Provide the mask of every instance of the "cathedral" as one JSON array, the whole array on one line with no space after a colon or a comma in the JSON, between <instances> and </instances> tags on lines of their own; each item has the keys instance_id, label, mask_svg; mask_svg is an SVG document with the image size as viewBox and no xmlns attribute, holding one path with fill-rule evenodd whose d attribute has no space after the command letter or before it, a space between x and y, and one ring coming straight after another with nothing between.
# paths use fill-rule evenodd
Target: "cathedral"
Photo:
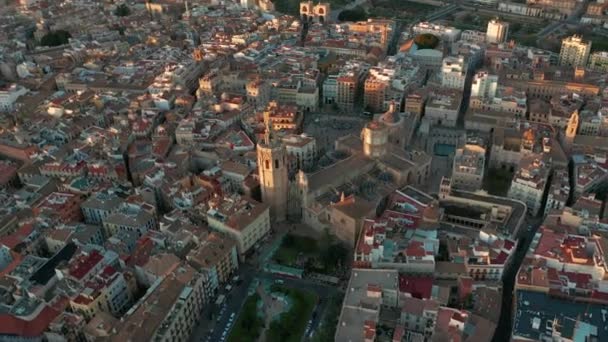
<instances>
[{"instance_id":1,"label":"cathedral","mask_svg":"<svg viewBox=\"0 0 608 342\"><path fill-rule=\"evenodd\" d=\"M424 152L405 148L405 121L403 113L396 112L395 106L390 106L388 111L365 125L360 136L348 135L338 139L335 143L335 159L333 163L310 172L299 170L292 180L289 176L288 159L290 158L283 143L271 133L272 129L267 125L267 132L263 140L257 145L257 155L262 201L270 205L272 219L279 222L288 219L298 219L321 232L327 228L335 235L349 245L353 246L362 220L375 212L377 206L390 192L407 185L423 186L430 173L431 157Z\"/></svg>"}]
</instances>

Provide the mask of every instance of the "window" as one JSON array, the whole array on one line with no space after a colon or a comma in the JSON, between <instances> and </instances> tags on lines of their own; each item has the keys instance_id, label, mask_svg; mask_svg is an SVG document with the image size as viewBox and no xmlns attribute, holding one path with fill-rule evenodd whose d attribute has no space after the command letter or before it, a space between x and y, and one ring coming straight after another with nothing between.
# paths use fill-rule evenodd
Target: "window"
<instances>
[{"instance_id":1,"label":"window","mask_svg":"<svg viewBox=\"0 0 608 342\"><path fill-rule=\"evenodd\" d=\"M279 160L277 159L275 159L275 168L277 168L278 170L279 166Z\"/></svg>"},{"instance_id":2,"label":"window","mask_svg":"<svg viewBox=\"0 0 608 342\"><path fill-rule=\"evenodd\" d=\"M270 169L270 162L269 160L265 160L265 167L266 169Z\"/></svg>"}]
</instances>

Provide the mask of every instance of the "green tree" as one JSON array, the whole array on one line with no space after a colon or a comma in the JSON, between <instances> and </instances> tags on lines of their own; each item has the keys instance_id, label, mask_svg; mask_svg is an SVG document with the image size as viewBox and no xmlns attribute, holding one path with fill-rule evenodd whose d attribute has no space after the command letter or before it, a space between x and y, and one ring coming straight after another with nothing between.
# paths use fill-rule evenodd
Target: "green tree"
<instances>
[{"instance_id":1,"label":"green tree","mask_svg":"<svg viewBox=\"0 0 608 342\"><path fill-rule=\"evenodd\" d=\"M329 300L324 316L322 325L315 335L313 339L314 342L330 342L334 341L334 337L336 328L338 324L343 297L343 293L337 293L336 295L332 296Z\"/></svg>"},{"instance_id":2,"label":"green tree","mask_svg":"<svg viewBox=\"0 0 608 342\"><path fill-rule=\"evenodd\" d=\"M122 4L118 6L114 12L115 15L121 17L127 16L130 15L131 11L129 7L125 4Z\"/></svg>"},{"instance_id":3,"label":"green tree","mask_svg":"<svg viewBox=\"0 0 608 342\"><path fill-rule=\"evenodd\" d=\"M339 14L338 19L338 20L343 21L360 21L367 20L368 16L364 8L360 6L356 6L355 8L348 10L344 10Z\"/></svg>"},{"instance_id":4,"label":"green tree","mask_svg":"<svg viewBox=\"0 0 608 342\"><path fill-rule=\"evenodd\" d=\"M69 43L69 38L71 38L71 34L64 30L58 30L56 31L52 31L48 33L41 38L40 44L43 46L57 46Z\"/></svg>"},{"instance_id":5,"label":"green tree","mask_svg":"<svg viewBox=\"0 0 608 342\"><path fill-rule=\"evenodd\" d=\"M260 334L264 323L263 319L258 314L257 304L261 299L259 295L256 293L246 299L244 306L240 312L239 317L234 327L228 340L230 342L251 342L256 341Z\"/></svg>"}]
</instances>

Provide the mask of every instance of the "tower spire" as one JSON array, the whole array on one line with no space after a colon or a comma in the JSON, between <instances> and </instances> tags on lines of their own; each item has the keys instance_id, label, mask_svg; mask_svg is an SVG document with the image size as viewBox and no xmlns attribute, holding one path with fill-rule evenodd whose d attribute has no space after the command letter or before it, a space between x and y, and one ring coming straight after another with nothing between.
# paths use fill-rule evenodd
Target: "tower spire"
<instances>
[{"instance_id":1,"label":"tower spire","mask_svg":"<svg viewBox=\"0 0 608 342\"><path fill-rule=\"evenodd\" d=\"M272 132L271 131L272 129L270 124L270 120L265 120L265 126L264 139L264 143L269 146L271 144L271 140L272 136L271 137Z\"/></svg>"}]
</instances>

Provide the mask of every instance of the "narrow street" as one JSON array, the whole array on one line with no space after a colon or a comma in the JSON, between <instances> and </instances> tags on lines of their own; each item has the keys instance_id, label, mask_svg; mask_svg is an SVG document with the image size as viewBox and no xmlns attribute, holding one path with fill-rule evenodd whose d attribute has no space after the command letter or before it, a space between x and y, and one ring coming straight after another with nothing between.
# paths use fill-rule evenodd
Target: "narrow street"
<instances>
[{"instance_id":1,"label":"narrow street","mask_svg":"<svg viewBox=\"0 0 608 342\"><path fill-rule=\"evenodd\" d=\"M525 223L520 231L517 248L510 263L506 266L503 274L502 301L500 317L492 342L506 342L510 341L512 326L512 318L514 286L516 276L531 243L534 235L542 223L542 218L534 218L530 219L526 219ZM532 229L527 229L530 225Z\"/></svg>"}]
</instances>

